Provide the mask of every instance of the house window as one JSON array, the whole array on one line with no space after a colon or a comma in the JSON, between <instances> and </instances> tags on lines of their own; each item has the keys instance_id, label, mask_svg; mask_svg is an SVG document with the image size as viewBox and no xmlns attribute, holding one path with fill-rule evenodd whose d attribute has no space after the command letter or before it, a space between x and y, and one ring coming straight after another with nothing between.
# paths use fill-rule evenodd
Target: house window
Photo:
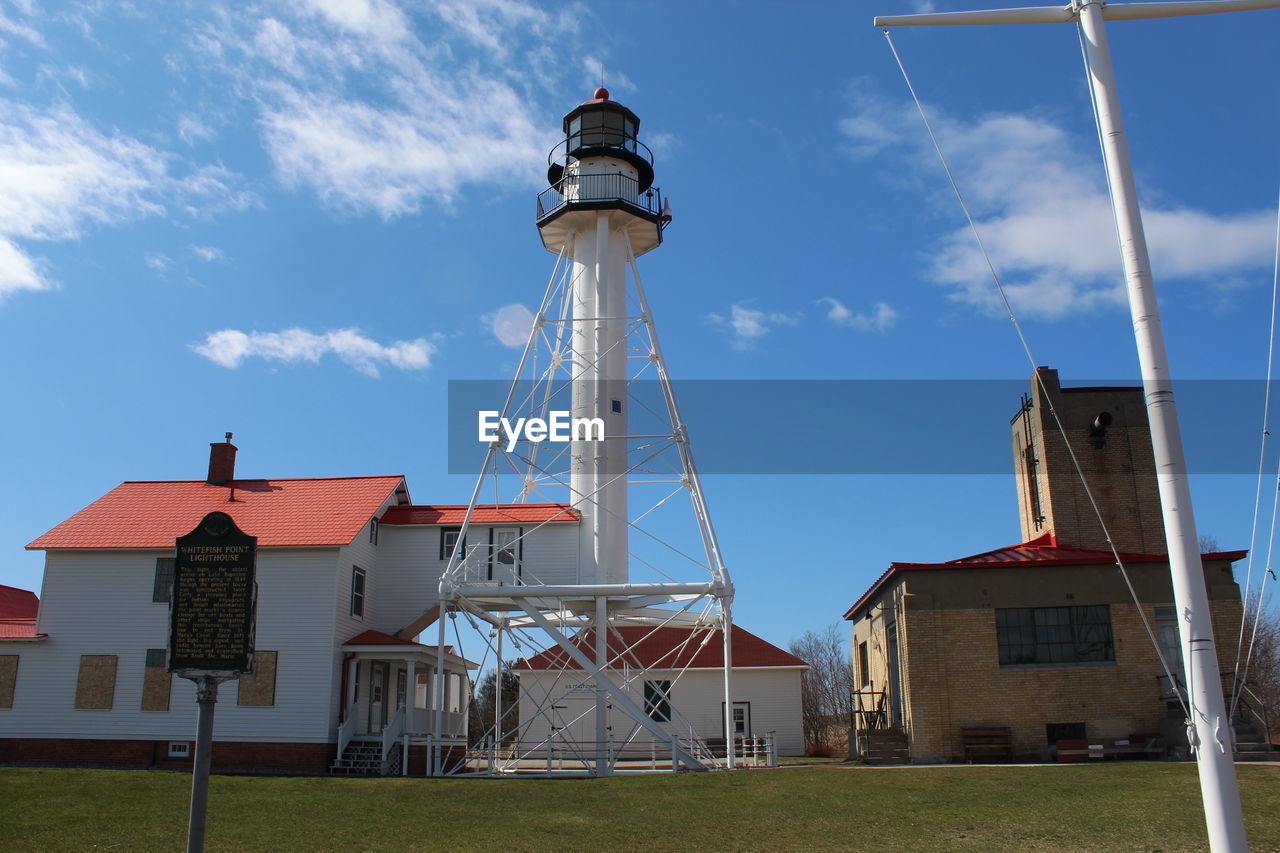
<instances>
[{"instance_id":1,"label":"house window","mask_svg":"<svg viewBox=\"0 0 1280 853\"><path fill-rule=\"evenodd\" d=\"M362 619L364 614L366 571L354 565L352 571L350 612L351 616Z\"/></svg>"},{"instance_id":2,"label":"house window","mask_svg":"<svg viewBox=\"0 0 1280 853\"><path fill-rule=\"evenodd\" d=\"M670 698L671 680L644 681L644 711L651 720L661 722L669 722L671 718Z\"/></svg>"},{"instance_id":3,"label":"house window","mask_svg":"<svg viewBox=\"0 0 1280 853\"><path fill-rule=\"evenodd\" d=\"M167 756L171 758L185 759L190 757L190 743L184 741L168 742Z\"/></svg>"},{"instance_id":4,"label":"house window","mask_svg":"<svg viewBox=\"0 0 1280 853\"><path fill-rule=\"evenodd\" d=\"M463 555L465 555L465 541L460 542L461 532L461 527L441 528L440 550L439 557L441 561L451 559L460 545L463 550Z\"/></svg>"},{"instance_id":5,"label":"house window","mask_svg":"<svg viewBox=\"0 0 1280 853\"><path fill-rule=\"evenodd\" d=\"M378 531L379 523L378 519L375 518L370 520L369 531L369 543L376 546L378 543Z\"/></svg>"},{"instance_id":6,"label":"house window","mask_svg":"<svg viewBox=\"0 0 1280 853\"><path fill-rule=\"evenodd\" d=\"M861 687L866 688L870 686L869 665L869 658L868 643L864 641L858 645L858 665L857 682Z\"/></svg>"},{"instance_id":7,"label":"house window","mask_svg":"<svg viewBox=\"0 0 1280 853\"><path fill-rule=\"evenodd\" d=\"M12 708L19 659L19 655L0 655L0 708Z\"/></svg>"},{"instance_id":8,"label":"house window","mask_svg":"<svg viewBox=\"0 0 1280 853\"><path fill-rule=\"evenodd\" d=\"M275 702L277 663L278 651L255 650L253 657L253 669L251 673L242 674L238 680L238 689L237 704L241 706L274 706Z\"/></svg>"},{"instance_id":9,"label":"house window","mask_svg":"<svg viewBox=\"0 0 1280 853\"><path fill-rule=\"evenodd\" d=\"M113 706L117 664L117 655L81 655L74 702L75 709L96 710L110 710Z\"/></svg>"},{"instance_id":10,"label":"house window","mask_svg":"<svg viewBox=\"0 0 1280 853\"><path fill-rule=\"evenodd\" d=\"M156 558L153 591L153 603L169 603L173 583L175 558Z\"/></svg>"},{"instance_id":11,"label":"house window","mask_svg":"<svg viewBox=\"0 0 1280 853\"><path fill-rule=\"evenodd\" d=\"M1041 664L1061 664L1114 661L1114 647L1108 605L1071 607L996 609L996 624L1000 665Z\"/></svg>"},{"instance_id":12,"label":"house window","mask_svg":"<svg viewBox=\"0 0 1280 853\"><path fill-rule=\"evenodd\" d=\"M520 563L522 548L522 528L495 528L490 531L492 559L489 570L489 580L497 580L505 583L518 581L521 576Z\"/></svg>"},{"instance_id":13,"label":"house window","mask_svg":"<svg viewBox=\"0 0 1280 853\"><path fill-rule=\"evenodd\" d=\"M143 685L140 709L144 711L169 711L172 675L167 669L166 648L146 649Z\"/></svg>"}]
</instances>

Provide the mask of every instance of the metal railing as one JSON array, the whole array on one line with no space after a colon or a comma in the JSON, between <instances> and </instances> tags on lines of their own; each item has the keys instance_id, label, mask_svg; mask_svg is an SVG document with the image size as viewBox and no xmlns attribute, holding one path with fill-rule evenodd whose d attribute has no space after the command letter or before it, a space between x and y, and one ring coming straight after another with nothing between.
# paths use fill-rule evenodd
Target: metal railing
<instances>
[{"instance_id":1,"label":"metal railing","mask_svg":"<svg viewBox=\"0 0 1280 853\"><path fill-rule=\"evenodd\" d=\"M485 543L466 546L464 555L457 568L456 581L461 584L492 584L515 585L523 584L518 554L519 542L503 546ZM515 549L514 562L507 562L502 559L501 552Z\"/></svg>"},{"instance_id":2,"label":"metal railing","mask_svg":"<svg viewBox=\"0 0 1280 853\"><path fill-rule=\"evenodd\" d=\"M595 149L616 149L637 155L651 166L656 162L653 153L649 147L632 135L627 135L624 131L608 129L592 129L569 136L553 147L549 153L547 161L549 166L566 161L570 152L584 148Z\"/></svg>"},{"instance_id":3,"label":"metal railing","mask_svg":"<svg viewBox=\"0 0 1280 853\"><path fill-rule=\"evenodd\" d=\"M888 724L886 703L887 697L886 691L880 690L856 690L851 693L853 698L850 724L851 728L860 731L873 731L886 728Z\"/></svg>"},{"instance_id":4,"label":"metal railing","mask_svg":"<svg viewBox=\"0 0 1280 853\"><path fill-rule=\"evenodd\" d=\"M586 174L569 172L557 183L540 193L537 198L537 216L539 220L566 205L574 203L609 202L620 202L652 216L659 216L663 206L660 190L653 186L641 192L639 180L623 174Z\"/></svg>"}]
</instances>

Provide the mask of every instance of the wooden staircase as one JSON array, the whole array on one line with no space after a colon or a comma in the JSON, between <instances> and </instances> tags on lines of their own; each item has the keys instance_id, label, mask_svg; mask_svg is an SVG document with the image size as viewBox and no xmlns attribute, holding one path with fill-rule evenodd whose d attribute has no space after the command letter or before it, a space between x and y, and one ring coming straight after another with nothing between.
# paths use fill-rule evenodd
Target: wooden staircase
<instances>
[{"instance_id":1,"label":"wooden staircase","mask_svg":"<svg viewBox=\"0 0 1280 853\"><path fill-rule=\"evenodd\" d=\"M865 745L862 757L866 764L877 766L901 765L910 763L909 738L902 727L876 729L863 734Z\"/></svg>"}]
</instances>

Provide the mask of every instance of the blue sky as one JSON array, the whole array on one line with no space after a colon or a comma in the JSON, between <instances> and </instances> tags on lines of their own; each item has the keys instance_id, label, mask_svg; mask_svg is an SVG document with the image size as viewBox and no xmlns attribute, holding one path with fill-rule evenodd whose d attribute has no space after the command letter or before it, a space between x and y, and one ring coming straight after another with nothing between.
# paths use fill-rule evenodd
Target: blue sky
<instances>
[{"instance_id":1,"label":"blue sky","mask_svg":"<svg viewBox=\"0 0 1280 853\"><path fill-rule=\"evenodd\" d=\"M510 376L518 353L493 333L496 313L513 304L535 305L555 259L541 249L532 216L561 116L597 86L601 62L612 95L636 111L675 217L663 246L640 261L672 374L685 379L1025 379L1030 369L993 293L873 16L920 10L921 2L533 4L510 0L472 2L0 3L0 356L8 414L3 420L5 510L0 516L0 580L38 590L42 556L21 546L125 479L201 478L210 442L236 432L242 477L405 473L416 502L465 502L472 478L446 474L446 382ZM1136 376L1137 362L1074 27L1042 26L900 30L894 35L1023 317L1038 362L1059 368L1064 381ZM1176 376L1243 380L1264 376L1277 182L1278 12L1113 24L1111 36ZM707 478L708 499L739 591L738 621L778 643L834 621L891 560L943 560L1018 540L1013 476L716 476ZM1200 527L1226 547L1247 547L1255 482L1247 476L1203 476L1194 481ZM1017 399L987 416L1001 441ZM938 441L947 440L947 411L937 412ZM938 0L938 10L973 6Z\"/></svg>"}]
</instances>

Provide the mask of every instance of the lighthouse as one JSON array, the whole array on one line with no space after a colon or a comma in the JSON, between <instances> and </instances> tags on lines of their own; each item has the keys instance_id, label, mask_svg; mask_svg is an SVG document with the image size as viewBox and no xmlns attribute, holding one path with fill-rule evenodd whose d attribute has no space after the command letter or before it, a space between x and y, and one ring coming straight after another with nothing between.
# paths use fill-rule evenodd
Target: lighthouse
<instances>
[{"instance_id":1,"label":"lighthouse","mask_svg":"<svg viewBox=\"0 0 1280 853\"><path fill-rule=\"evenodd\" d=\"M584 583L625 583L628 579L628 487L626 471L628 420L628 338L627 261L658 247L669 214L665 214L660 192L654 185L653 155L637 137L640 119L601 87L587 100L563 117L564 139L549 153L548 189L539 196L537 225L546 249L572 260L572 417L598 419L604 422L604 441L575 441L571 450L573 506L582 513L579 549L580 577Z\"/></svg>"},{"instance_id":2,"label":"lighthouse","mask_svg":"<svg viewBox=\"0 0 1280 853\"><path fill-rule=\"evenodd\" d=\"M636 259L657 248L672 217L655 179L653 154L639 139L640 118L602 88L564 115L561 138L547 157L547 188L537 195L535 222L544 248L557 257L497 423L554 423L565 413L575 426L569 439L557 444L542 433L487 434L488 449L453 552L439 583L439 649L448 642L446 623L461 618L488 636L488 650L500 661L513 646L542 679L548 667L556 671L543 690L522 691L517 731L507 728L500 715L462 760L443 760L443 704L436 704L434 772L500 773L577 771L605 776L642 754L665 756L672 769L703 770L735 766L734 750L713 756L693 722L680 716L670 693L701 648L722 643L724 712L709 737L732 731L732 586L720 549ZM644 638L666 628L680 628L687 639L660 660L637 653Z\"/></svg>"}]
</instances>

